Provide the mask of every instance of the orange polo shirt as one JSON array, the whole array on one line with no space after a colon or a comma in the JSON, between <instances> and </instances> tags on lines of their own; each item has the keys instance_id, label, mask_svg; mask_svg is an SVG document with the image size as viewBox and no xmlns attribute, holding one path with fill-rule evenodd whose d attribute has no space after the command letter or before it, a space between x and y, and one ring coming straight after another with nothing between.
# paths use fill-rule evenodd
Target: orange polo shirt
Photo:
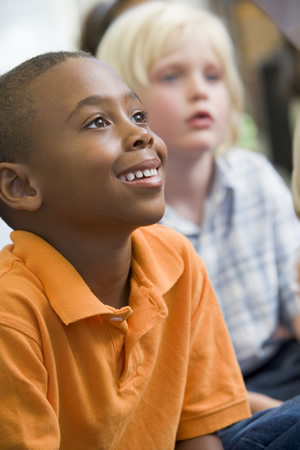
<instances>
[{"instance_id":1,"label":"orange polo shirt","mask_svg":"<svg viewBox=\"0 0 300 450\"><path fill-rule=\"evenodd\" d=\"M59 253L45 241L30 232L14 231L11 236L14 244L6 247L0 252L0 393L1 403L0 436L2 448L59 449L72 449L173 450L176 441L210 433L250 416L245 388L226 327L203 263L185 238L174 231L158 225L138 229L132 236L133 246L131 292L128 306L118 310L104 304L95 297L73 266Z\"/></svg>"}]
</instances>

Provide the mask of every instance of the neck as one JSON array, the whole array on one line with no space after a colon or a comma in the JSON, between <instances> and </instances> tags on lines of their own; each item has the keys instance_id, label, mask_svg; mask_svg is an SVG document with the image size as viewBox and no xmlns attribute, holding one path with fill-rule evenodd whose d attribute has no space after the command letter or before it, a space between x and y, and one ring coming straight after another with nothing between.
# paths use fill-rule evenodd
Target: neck
<instances>
[{"instance_id":1,"label":"neck","mask_svg":"<svg viewBox=\"0 0 300 450\"><path fill-rule=\"evenodd\" d=\"M177 213L186 218L199 225L202 223L204 212L204 202L210 190L214 172L215 162L212 152L207 151L190 157L183 153L182 156L172 155L172 151L169 152L167 179L166 183L165 194L167 203L174 208Z\"/></svg>"},{"instance_id":2,"label":"neck","mask_svg":"<svg viewBox=\"0 0 300 450\"><path fill-rule=\"evenodd\" d=\"M131 236L130 234L123 238L109 237L106 235L97 239L93 238L89 235L82 236L75 236L69 233L67 235L61 234L54 239L44 238L66 258L75 268L95 295L104 303L118 309L128 304L130 288L131 243Z\"/></svg>"}]
</instances>

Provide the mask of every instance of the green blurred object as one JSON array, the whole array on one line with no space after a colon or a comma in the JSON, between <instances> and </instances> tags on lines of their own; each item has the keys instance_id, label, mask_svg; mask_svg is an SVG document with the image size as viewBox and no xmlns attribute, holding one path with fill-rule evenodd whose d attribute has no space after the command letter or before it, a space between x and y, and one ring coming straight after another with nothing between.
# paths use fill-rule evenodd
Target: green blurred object
<instances>
[{"instance_id":1,"label":"green blurred object","mask_svg":"<svg viewBox=\"0 0 300 450\"><path fill-rule=\"evenodd\" d=\"M239 133L239 134L238 146L248 149L252 150L257 151L258 147L258 130L256 124L253 119L249 114L245 113L244 113L242 117Z\"/></svg>"}]
</instances>

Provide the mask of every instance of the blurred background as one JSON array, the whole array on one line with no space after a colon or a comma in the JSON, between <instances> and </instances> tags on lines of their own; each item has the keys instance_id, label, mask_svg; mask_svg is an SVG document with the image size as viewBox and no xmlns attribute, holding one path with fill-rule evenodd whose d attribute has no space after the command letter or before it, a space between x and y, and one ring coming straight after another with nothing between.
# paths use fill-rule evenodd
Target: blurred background
<instances>
[{"instance_id":1,"label":"blurred background","mask_svg":"<svg viewBox=\"0 0 300 450\"><path fill-rule=\"evenodd\" d=\"M224 19L234 40L239 65L246 90L246 114L241 136L243 146L266 155L279 171L289 185L292 166L292 135L296 115L300 108L300 0L185 0L185 3L190 3L213 11ZM0 0L0 75L25 60L40 53L59 50L75 50L79 48L83 23L90 10L100 0ZM0 220L0 248L8 242L10 229Z\"/></svg>"}]
</instances>

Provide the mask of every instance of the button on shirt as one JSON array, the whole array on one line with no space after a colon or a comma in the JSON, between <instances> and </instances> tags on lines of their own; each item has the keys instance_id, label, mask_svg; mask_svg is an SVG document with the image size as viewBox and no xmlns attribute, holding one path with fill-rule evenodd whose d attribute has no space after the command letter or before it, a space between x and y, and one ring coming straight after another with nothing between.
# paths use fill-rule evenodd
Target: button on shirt
<instances>
[{"instance_id":1,"label":"button on shirt","mask_svg":"<svg viewBox=\"0 0 300 450\"><path fill-rule=\"evenodd\" d=\"M175 229L188 237L206 264L209 275L222 308L233 342L240 365L244 375L259 367L276 352L280 344L277 331L280 323L290 329L293 316L300 313L300 302L293 289L293 263L296 252L300 245L300 225L294 211L290 192L284 182L264 156L245 150L235 149L217 159L214 184L205 206L205 215L201 227L181 217L168 205L161 223Z\"/></svg>"}]
</instances>

